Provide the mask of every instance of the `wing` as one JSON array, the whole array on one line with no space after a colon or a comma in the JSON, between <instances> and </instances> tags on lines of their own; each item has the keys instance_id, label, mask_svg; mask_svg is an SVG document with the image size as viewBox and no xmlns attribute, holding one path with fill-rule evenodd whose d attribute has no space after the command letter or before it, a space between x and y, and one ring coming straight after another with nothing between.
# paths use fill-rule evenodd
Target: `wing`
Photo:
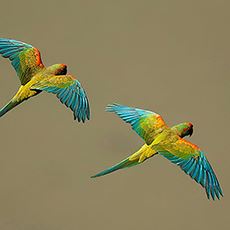
<instances>
[{"instance_id":1,"label":"wing","mask_svg":"<svg viewBox=\"0 0 230 230\"><path fill-rule=\"evenodd\" d=\"M9 58L11 62L12 65L17 73L22 85L25 85L33 76L35 74L43 68L45 67L42 63L40 53L38 49L33 47L34 46L18 41L9 39L1 38L0 39L0 54L5 58Z\"/></svg>"},{"instance_id":2,"label":"wing","mask_svg":"<svg viewBox=\"0 0 230 230\"><path fill-rule=\"evenodd\" d=\"M186 174L190 175L191 178L196 180L196 182L200 184L205 188L208 199L210 199L210 194L214 201L216 196L220 200L220 195L223 196L222 190L213 169L212 168L205 155L198 147L187 141L183 139L179 138L174 144L167 147L165 147L166 152L159 151L159 154L170 160L173 163L178 165Z\"/></svg>"},{"instance_id":3,"label":"wing","mask_svg":"<svg viewBox=\"0 0 230 230\"><path fill-rule=\"evenodd\" d=\"M117 104L111 104L106 107L106 111L116 113L121 119L130 124L131 124L132 127L140 137L144 139L144 140L149 146L154 139L166 126L166 125L161 116L153 112L125 106Z\"/></svg>"},{"instance_id":4,"label":"wing","mask_svg":"<svg viewBox=\"0 0 230 230\"><path fill-rule=\"evenodd\" d=\"M52 76L48 78L44 78L43 80L38 83L37 83L30 89L41 90L51 93L56 94L60 101L73 111L74 117L74 119L79 121L85 122L86 119L90 120L90 111L88 99L86 93L82 87L79 81L78 81L73 77L70 75L61 75L57 76Z\"/></svg>"}]
</instances>

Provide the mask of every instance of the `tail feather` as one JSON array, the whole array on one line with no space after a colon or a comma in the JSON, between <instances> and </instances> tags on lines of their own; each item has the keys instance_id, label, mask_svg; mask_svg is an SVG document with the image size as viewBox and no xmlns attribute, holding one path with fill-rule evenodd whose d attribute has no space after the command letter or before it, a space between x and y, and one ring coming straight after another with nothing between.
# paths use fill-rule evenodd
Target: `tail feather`
<instances>
[{"instance_id":1,"label":"tail feather","mask_svg":"<svg viewBox=\"0 0 230 230\"><path fill-rule=\"evenodd\" d=\"M16 106L22 102L18 102L16 101L12 100L2 108L0 110L0 117L1 117Z\"/></svg>"},{"instance_id":2,"label":"tail feather","mask_svg":"<svg viewBox=\"0 0 230 230\"><path fill-rule=\"evenodd\" d=\"M111 173L120 169L131 167L135 165L139 164L138 160L132 161L129 160L129 158L127 158L117 164L105 170L100 172L97 174L93 176L90 177L93 178L94 178L106 175L107 174Z\"/></svg>"},{"instance_id":3,"label":"tail feather","mask_svg":"<svg viewBox=\"0 0 230 230\"><path fill-rule=\"evenodd\" d=\"M103 176L110 173L120 169L126 168L134 166L143 162L147 159L157 154L157 152L156 152L149 147L149 146L145 144L136 152L130 156L119 163L91 177L92 178Z\"/></svg>"}]
</instances>

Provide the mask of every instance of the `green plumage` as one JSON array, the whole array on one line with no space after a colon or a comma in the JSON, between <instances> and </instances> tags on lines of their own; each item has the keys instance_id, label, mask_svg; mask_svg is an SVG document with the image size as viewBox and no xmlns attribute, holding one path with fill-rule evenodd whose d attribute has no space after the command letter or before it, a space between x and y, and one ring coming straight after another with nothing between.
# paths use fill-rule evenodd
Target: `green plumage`
<instances>
[{"instance_id":1,"label":"green plumage","mask_svg":"<svg viewBox=\"0 0 230 230\"><path fill-rule=\"evenodd\" d=\"M198 183L205 188L206 192L208 198L212 197L213 201L216 198L220 199L223 194L221 187L213 170L204 153L195 145L183 139L184 136L191 135L193 132L193 125L189 122L180 124L170 128L164 122L160 115L152 112L116 104L112 104L107 107L107 111L115 113L126 122L130 124L140 137L142 137L146 144L142 146L142 148L132 155L116 165L97 174L93 177L101 176L122 168L124 168L133 164L138 164L155 155L158 153L177 165L187 174Z\"/></svg>"},{"instance_id":2,"label":"green plumage","mask_svg":"<svg viewBox=\"0 0 230 230\"><path fill-rule=\"evenodd\" d=\"M90 115L89 102L86 93L79 82L73 76L67 75L67 69L66 65L62 64L56 64L52 66L46 68L42 63L40 53L38 49L30 45L16 40L0 38L0 54L4 57L10 59L12 65L16 71L19 78L21 82L21 86L16 94L8 104L0 110L0 116L2 116L19 104L28 99L35 96L43 91L56 94L60 101L73 111L74 119L77 119L80 123L80 121L85 122L86 119L90 119Z\"/></svg>"}]
</instances>

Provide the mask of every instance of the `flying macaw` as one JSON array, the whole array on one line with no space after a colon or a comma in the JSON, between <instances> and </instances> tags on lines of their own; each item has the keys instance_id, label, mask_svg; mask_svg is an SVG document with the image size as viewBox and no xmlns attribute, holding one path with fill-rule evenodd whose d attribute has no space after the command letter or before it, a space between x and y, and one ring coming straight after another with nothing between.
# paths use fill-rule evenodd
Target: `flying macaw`
<instances>
[{"instance_id":1,"label":"flying macaw","mask_svg":"<svg viewBox=\"0 0 230 230\"><path fill-rule=\"evenodd\" d=\"M5 58L9 58L21 82L21 85L18 91L8 104L3 107L0 111L0 117L24 101L44 91L55 94L60 100L64 104L72 110L74 115L74 119L84 123L86 119L90 120L90 111L89 104L86 93L82 87L79 81L72 76L67 74L67 66L64 64L57 64L47 67L44 66L42 62L39 50L31 45L23 42L10 39L0 38L0 54Z\"/></svg>"},{"instance_id":2,"label":"flying macaw","mask_svg":"<svg viewBox=\"0 0 230 230\"><path fill-rule=\"evenodd\" d=\"M205 188L208 199L210 199L210 194L213 200L217 197L219 200L223 193L217 178L213 170L204 153L200 149L200 148L186 140L182 137L189 135L191 136L193 132L193 125L189 122L182 123L172 127L173 128L168 127L160 115L150 111L125 106L117 104L107 105L106 111L110 112L114 112L123 120L131 125L133 129L146 143L136 152L119 163L91 177L93 178L102 176L117 170L133 166L142 163L147 159L157 154L161 155L180 167L182 170L203 187Z\"/></svg>"}]
</instances>

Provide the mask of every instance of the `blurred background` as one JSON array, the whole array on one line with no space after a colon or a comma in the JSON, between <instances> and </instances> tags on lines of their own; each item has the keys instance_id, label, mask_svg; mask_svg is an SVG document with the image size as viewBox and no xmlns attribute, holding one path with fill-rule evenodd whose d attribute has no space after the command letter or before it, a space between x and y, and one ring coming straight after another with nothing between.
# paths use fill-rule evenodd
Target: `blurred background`
<instances>
[{"instance_id":1,"label":"blurred background","mask_svg":"<svg viewBox=\"0 0 230 230\"><path fill-rule=\"evenodd\" d=\"M132 0L112 1L106 0L90 1L84 0L48 1L42 0L38 2L22 1L1 1L0 37L11 38L29 43L40 49L44 64L67 63L69 72L78 77L88 94L91 104L92 120L83 125L75 122L71 111L61 104L54 95L43 93L22 104L0 119L1 154L0 167L0 229L9 230L51 230L96 229L101 230L130 229L134 230L143 229L210 229L229 229L230 197L229 167L230 153L229 142L230 56L229 1L201 0L197 1L171 0L140 1ZM166 122L170 125L185 121L191 121L194 125L194 133L190 140L205 151L217 174L225 195L223 199L213 202L208 200L204 190L173 164L158 156L141 165L92 180L90 176L118 162L138 149L143 143L130 127L113 114L104 112L105 105L112 102L152 110L162 115ZM0 106L9 101L19 87L19 80L8 60L0 57Z\"/></svg>"}]
</instances>

